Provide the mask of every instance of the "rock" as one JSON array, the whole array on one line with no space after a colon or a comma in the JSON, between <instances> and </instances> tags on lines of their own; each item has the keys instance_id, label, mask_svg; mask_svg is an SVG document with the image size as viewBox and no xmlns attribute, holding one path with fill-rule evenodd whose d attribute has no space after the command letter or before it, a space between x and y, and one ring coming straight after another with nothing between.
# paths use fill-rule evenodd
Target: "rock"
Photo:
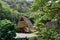
<instances>
[{"instance_id":1,"label":"rock","mask_svg":"<svg viewBox=\"0 0 60 40\"><path fill-rule=\"evenodd\" d=\"M37 37L37 35L33 34L21 33L16 33L16 37L14 38L26 38L27 37L28 38L33 37Z\"/></svg>"},{"instance_id":2,"label":"rock","mask_svg":"<svg viewBox=\"0 0 60 40\"><path fill-rule=\"evenodd\" d=\"M24 33L16 33L16 35L15 39L20 40L37 40L38 36L39 35L34 34L30 34Z\"/></svg>"}]
</instances>

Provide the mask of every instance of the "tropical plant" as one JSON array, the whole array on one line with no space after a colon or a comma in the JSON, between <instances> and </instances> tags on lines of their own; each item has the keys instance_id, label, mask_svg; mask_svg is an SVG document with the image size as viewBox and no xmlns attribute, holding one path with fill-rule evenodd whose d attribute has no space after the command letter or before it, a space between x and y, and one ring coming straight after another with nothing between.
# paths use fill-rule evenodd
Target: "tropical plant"
<instances>
[{"instance_id":1,"label":"tropical plant","mask_svg":"<svg viewBox=\"0 0 60 40\"><path fill-rule=\"evenodd\" d=\"M60 21L60 1L59 0L35 0L30 10L31 10L31 12L36 12L36 14L41 14L40 15L36 17L36 15L35 16L36 17L36 20L40 21L38 22L38 25L39 23L43 23L45 25L48 22L54 20L54 21L58 21L59 22ZM57 22L58 25L57 26L59 25L60 26ZM57 31L59 31L58 29ZM59 27L58 27L60 29ZM34 14L34 13L33 14ZM33 16L34 16L34 15ZM36 22L36 21L35 21Z\"/></svg>"},{"instance_id":2,"label":"tropical plant","mask_svg":"<svg viewBox=\"0 0 60 40\"><path fill-rule=\"evenodd\" d=\"M57 20L58 18L59 13L60 11L59 12L60 7L59 6L60 2L56 0L57 1L53 0L54 1L48 0L35 0L31 8L32 13L33 12L36 12L40 14L41 15L43 15L41 17L46 20L50 20L54 19Z\"/></svg>"}]
</instances>

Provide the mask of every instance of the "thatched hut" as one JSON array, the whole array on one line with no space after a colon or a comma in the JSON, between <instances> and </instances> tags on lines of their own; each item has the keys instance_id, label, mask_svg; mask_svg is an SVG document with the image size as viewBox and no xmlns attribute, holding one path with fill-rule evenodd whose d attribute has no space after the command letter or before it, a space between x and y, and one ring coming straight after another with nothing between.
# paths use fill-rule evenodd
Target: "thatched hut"
<instances>
[{"instance_id":1,"label":"thatched hut","mask_svg":"<svg viewBox=\"0 0 60 40\"><path fill-rule=\"evenodd\" d=\"M27 18L23 16L19 18L18 24L18 28L24 31L25 32L32 32L36 31L33 27L33 26L30 20Z\"/></svg>"}]
</instances>

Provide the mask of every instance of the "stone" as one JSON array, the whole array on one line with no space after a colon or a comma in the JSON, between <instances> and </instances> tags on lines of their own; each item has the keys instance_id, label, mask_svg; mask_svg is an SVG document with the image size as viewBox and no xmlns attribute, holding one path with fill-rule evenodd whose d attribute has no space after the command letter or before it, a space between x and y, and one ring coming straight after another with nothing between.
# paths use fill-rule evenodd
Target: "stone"
<instances>
[{"instance_id":1,"label":"stone","mask_svg":"<svg viewBox=\"0 0 60 40\"><path fill-rule=\"evenodd\" d=\"M14 38L23 38L27 37L28 38L33 37L37 37L39 35L34 34L22 33L16 33L16 37Z\"/></svg>"},{"instance_id":2,"label":"stone","mask_svg":"<svg viewBox=\"0 0 60 40\"><path fill-rule=\"evenodd\" d=\"M45 26L47 30L48 29L54 30L57 24L57 21L50 21L52 22L47 22Z\"/></svg>"},{"instance_id":3,"label":"stone","mask_svg":"<svg viewBox=\"0 0 60 40\"><path fill-rule=\"evenodd\" d=\"M34 34L22 33L16 33L16 35L15 39L19 40L23 40L23 39L24 38L27 38L29 40L36 40L38 37L38 35ZM27 39L25 39L24 40L25 40Z\"/></svg>"}]
</instances>

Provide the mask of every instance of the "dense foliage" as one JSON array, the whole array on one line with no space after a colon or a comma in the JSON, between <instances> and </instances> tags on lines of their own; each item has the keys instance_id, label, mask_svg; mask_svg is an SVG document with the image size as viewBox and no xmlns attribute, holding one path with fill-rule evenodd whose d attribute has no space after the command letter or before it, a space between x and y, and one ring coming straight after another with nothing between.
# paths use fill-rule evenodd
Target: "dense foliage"
<instances>
[{"instance_id":1,"label":"dense foliage","mask_svg":"<svg viewBox=\"0 0 60 40\"><path fill-rule=\"evenodd\" d=\"M60 22L59 21L60 21L60 1L59 0L35 0L34 3L33 2L30 2L29 1L28 2L26 0L23 0L21 1L21 0L0 0L0 20L2 20L2 21L0 21L0 27L1 29L0 29L0 34L2 35L0 37L1 40L4 40L4 39L7 40L8 39L9 40L9 38L12 38L10 40L12 40L15 37L15 31L17 31L20 32L21 30L19 30L17 29L17 25L16 25L16 30L14 31L14 24L13 23L16 23L17 24L18 23L18 19L20 16L25 16L30 19L29 20L31 20L32 23L34 24L35 27L38 31L39 34L43 35L43 38L46 38L47 40L49 40L49 39L54 40L55 35L56 36L56 33L58 34L58 33L60 33ZM56 21L57 22L56 28L54 30L46 30L46 27L45 27L47 22ZM8 20L4 20L4 19L8 19ZM10 21L12 21L11 23ZM11 20L9 21L9 20ZM4 33L4 32L6 32ZM3 35L5 35L3 36ZM32 6L31 5L32 5ZM48 26L49 27L49 26ZM2 38L3 37L3 38ZM24 39L23 40L24 40Z\"/></svg>"},{"instance_id":2,"label":"dense foliage","mask_svg":"<svg viewBox=\"0 0 60 40\"><path fill-rule=\"evenodd\" d=\"M31 13L33 16L30 16L31 18L34 18L35 23L36 27L38 27L40 29L40 31L43 31L44 30L43 34L44 33L45 38L47 36L49 38L50 37L50 38L53 38L53 37L51 37L52 36L52 34L54 35L54 33L53 32L55 32L56 31L57 33L60 33L59 29L60 29L60 24L58 22L57 25L54 31L52 32L52 31L48 31L48 30L45 31L43 28L45 28L45 25L47 22L51 22L51 21L57 21L57 22L60 21L60 1L59 0L35 0L30 10L31 10L31 12L33 12L33 13ZM50 27L51 25L47 27ZM50 40L46 38L47 40ZM52 34L49 33L52 33ZM50 39L53 40L53 39ZM42 30L41 29L42 29ZM55 35L56 36L56 35Z\"/></svg>"},{"instance_id":3,"label":"dense foliage","mask_svg":"<svg viewBox=\"0 0 60 40\"><path fill-rule=\"evenodd\" d=\"M16 35L14 26L15 26L13 23L8 20L1 20L0 23L0 40L14 40L14 38Z\"/></svg>"},{"instance_id":4,"label":"dense foliage","mask_svg":"<svg viewBox=\"0 0 60 40\"><path fill-rule=\"evenodd\" d=\"M29 12L29 8L31 7L32 3L33 2L29 2L28 0L28 2L25 0L2 0L7 3L10 7L11 8L23 13Z\"/></svg>"},{"instance_id":5,"label":"dense foliage","mask_svg":"<svg viewBox=\"0 0 60 40\"><path fill-rule=\"evenodd\" d=\"M60 8L59 6L60 2L53 1L45 0L35 0L34 4L32 6L31 11L37 11L41 16L42 14L41 18L43 16L46 20L50 20L53 19L57 20L58 18L59 11L58 13L58 11ZM50 2L51 2L51 3L50 4ZM57 6L57 4L58 4L58 5Z\"/></svg>"},{"instance_id":6,"label":"dense foliage","mask_svg":"<svg viewBox=\"0 0 60 40\"><path fill-rule=\"evenodd\" d=\"M36 18L35 22L39 24L43 23L44 25L48 22L53 21L59 21L60 19L60 1L58 0L35 0L30 10L32 10L30 11L34 13L31 13L35 15L30 17L35 17ZM36 17L36 15L37 15L37 16Z\"/></svg>"},{"instance_id":7,"label":"dense foliage","mask_svg":"<svg viewBox=\"0 0 60 40\"><path fill-rule=\"evenodd\" d=\"M16 21L14 22L18 21L18 17L22 14L20 13L16 10L11 9L5 2L1 1L0 2L0 20L7 19L12 21L12 22Z\"/></svg>"},{"instance_id":8,"label":"dense foliage","mask_svg":"<svg viewBox=\"0 0 60 40\"><path fill-rule=\"evenodd\" d=\"M55 40L56 36L57 33L53 31L49 30L48 30L46 31L45 31L41 34L45 35L43 37L47 39Z\"/></svg>"}]
</instances>

